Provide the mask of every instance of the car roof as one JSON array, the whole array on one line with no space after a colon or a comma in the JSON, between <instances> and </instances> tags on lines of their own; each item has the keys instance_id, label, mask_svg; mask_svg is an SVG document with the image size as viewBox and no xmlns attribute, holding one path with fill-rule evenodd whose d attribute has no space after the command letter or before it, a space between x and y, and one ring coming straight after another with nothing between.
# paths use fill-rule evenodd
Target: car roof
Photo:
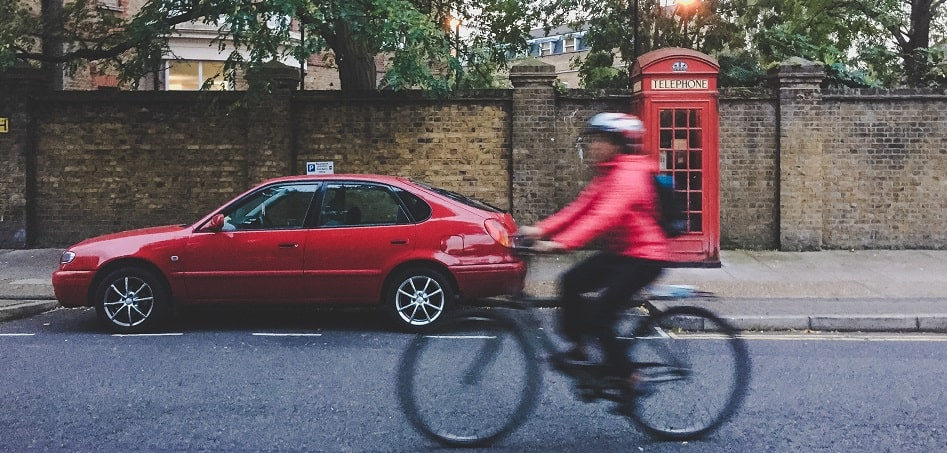
<instances>
[{"instance_id":1,"label":"car roof","mask_svg":"<svg viewBox=\"0 0 947 453\"><path fill-rule=\"evenodd\" d=\"M404 183L409 181L405 178L397 176L373 174L349 174L344 173L340 174L299 175L286 176L274 178L264 181L260 185L284 182L299 182L312 181L314 182L332 180L369 181L389 184L398 183Z\"/></svg>"}]
</instances>

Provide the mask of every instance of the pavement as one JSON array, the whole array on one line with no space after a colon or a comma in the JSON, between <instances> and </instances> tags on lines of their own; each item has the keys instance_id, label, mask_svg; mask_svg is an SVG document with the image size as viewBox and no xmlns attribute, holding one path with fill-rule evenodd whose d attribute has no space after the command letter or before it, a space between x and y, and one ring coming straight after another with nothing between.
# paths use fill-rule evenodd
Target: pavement
<instances>
[{"instance_id":1,"label":"pavement","mask_svg":"<svg viewBox=\"0 0 947 453\"><path fill-rule=\"evenodd\" d=\"M943 332L947 332L947 250L879 250L792 252L731 250L721 252L721 268L669 268L647 294L649 308L661 310L678 305L698 305L709 309L743 330L784 331ZM0 321L30 316L59 307L51 287L51 274L57 267L62 249L0 250ZM578 254L531 256L526 286L526 293L540 298L555 298L558 276L586 254Z\"/></svg>"}]
</instances>

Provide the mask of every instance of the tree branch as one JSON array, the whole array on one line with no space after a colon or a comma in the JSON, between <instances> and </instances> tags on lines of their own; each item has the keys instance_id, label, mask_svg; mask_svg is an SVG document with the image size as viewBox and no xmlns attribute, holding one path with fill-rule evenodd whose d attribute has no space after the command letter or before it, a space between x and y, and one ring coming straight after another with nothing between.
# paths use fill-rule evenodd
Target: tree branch
<instances>
[{"instance_id":1,"label":"tree branch","mask_svg":"<svg viewBox=\"0 0 947 453\"><path fill-rule=\"evenodd\" d=\"M74 38L69 42L76 43L82 43L84 47L57 55L49 55L17 47L15 55L18 59L54 63L64 63L79 59L91 61L107 59L116 57L129 50L140 46L154 39L154 35L142 34L141 38L134 40L130 39L118 40L118 43L106 48L85 48L86 40ZM193 21L200 17L196 8L159 21L146 27L157 30L170 29L179 24ZM135 17L125 28L122 34L112 35L119 36L127 33L129 29L137 25L136 19L140 21L141 17ZM102 42L101 38L88 41L95 42Z\"/></svg>"}]
</instances>

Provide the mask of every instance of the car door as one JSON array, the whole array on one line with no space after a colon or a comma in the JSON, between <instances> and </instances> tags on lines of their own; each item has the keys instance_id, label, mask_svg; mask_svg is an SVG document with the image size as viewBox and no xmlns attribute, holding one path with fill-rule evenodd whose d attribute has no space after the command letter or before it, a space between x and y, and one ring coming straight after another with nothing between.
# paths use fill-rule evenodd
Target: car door
<instances>
[{"instance_id":1,"label":"car door","mask_svg":"<svg viewBox=\"0 0 947 453\"><path fill-rule=\"evenodd\" d=\"M410 254L415 245L415 229L399 199L388 185L363 182L327 182L315 228L309 230L306 249L305 294L309 300L328 302L374 302L378 299L386 273Z\"/></svg>"},{"instance_id":2,"label":"car door","mask_svg":"<svg viewBox=\"0 0 947 453\"><path fill-rule=\"evenodd\" d=\"M282 183L261 188L224 209L225 227L219 232L197 232L190 237L182 257L185 282L191 300L207 302L293 302L303 300L303 267L307 236L304 227L318 184L306 183Z\"/></svg>"}]
</instances>

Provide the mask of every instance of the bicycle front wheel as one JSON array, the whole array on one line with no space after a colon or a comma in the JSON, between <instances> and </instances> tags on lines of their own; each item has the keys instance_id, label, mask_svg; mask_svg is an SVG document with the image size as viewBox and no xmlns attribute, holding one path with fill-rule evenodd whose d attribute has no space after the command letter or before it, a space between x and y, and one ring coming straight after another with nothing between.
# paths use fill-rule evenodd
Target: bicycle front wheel
<instances>
[{"instance_id":1,"label":"bicycle front wheel","mask_svg":"<svg viewBox=\"0 0 947 453\"><path fill-rule=\"evenodd\" d=\"M535 355L535 348L513 319L491 310L483 310L457 317L435 333L417 335L403 353L398 375L398 395L403 410L413 426L426 436L448 446L484 446L499 440L522 423L535 406L541 385L540 367Z\"/></svg>"},{"instance_id":2,"label":"bicycle front wheel","mask_svg":"<svg viewBox=\"0 0 947 453\"><path fill-rule=\"evenodd\" d=\"M710 433L731 417L741 404L748 386L751 367L745 342L737 336L737 330L709 311L698 307L676 307L646 319L636 330L635 339L629 349L629 358L636 364L640 380L631 416L637 425L652 436L668 440L689 440L699 438Z\"/></svg>"}]
</instances>

